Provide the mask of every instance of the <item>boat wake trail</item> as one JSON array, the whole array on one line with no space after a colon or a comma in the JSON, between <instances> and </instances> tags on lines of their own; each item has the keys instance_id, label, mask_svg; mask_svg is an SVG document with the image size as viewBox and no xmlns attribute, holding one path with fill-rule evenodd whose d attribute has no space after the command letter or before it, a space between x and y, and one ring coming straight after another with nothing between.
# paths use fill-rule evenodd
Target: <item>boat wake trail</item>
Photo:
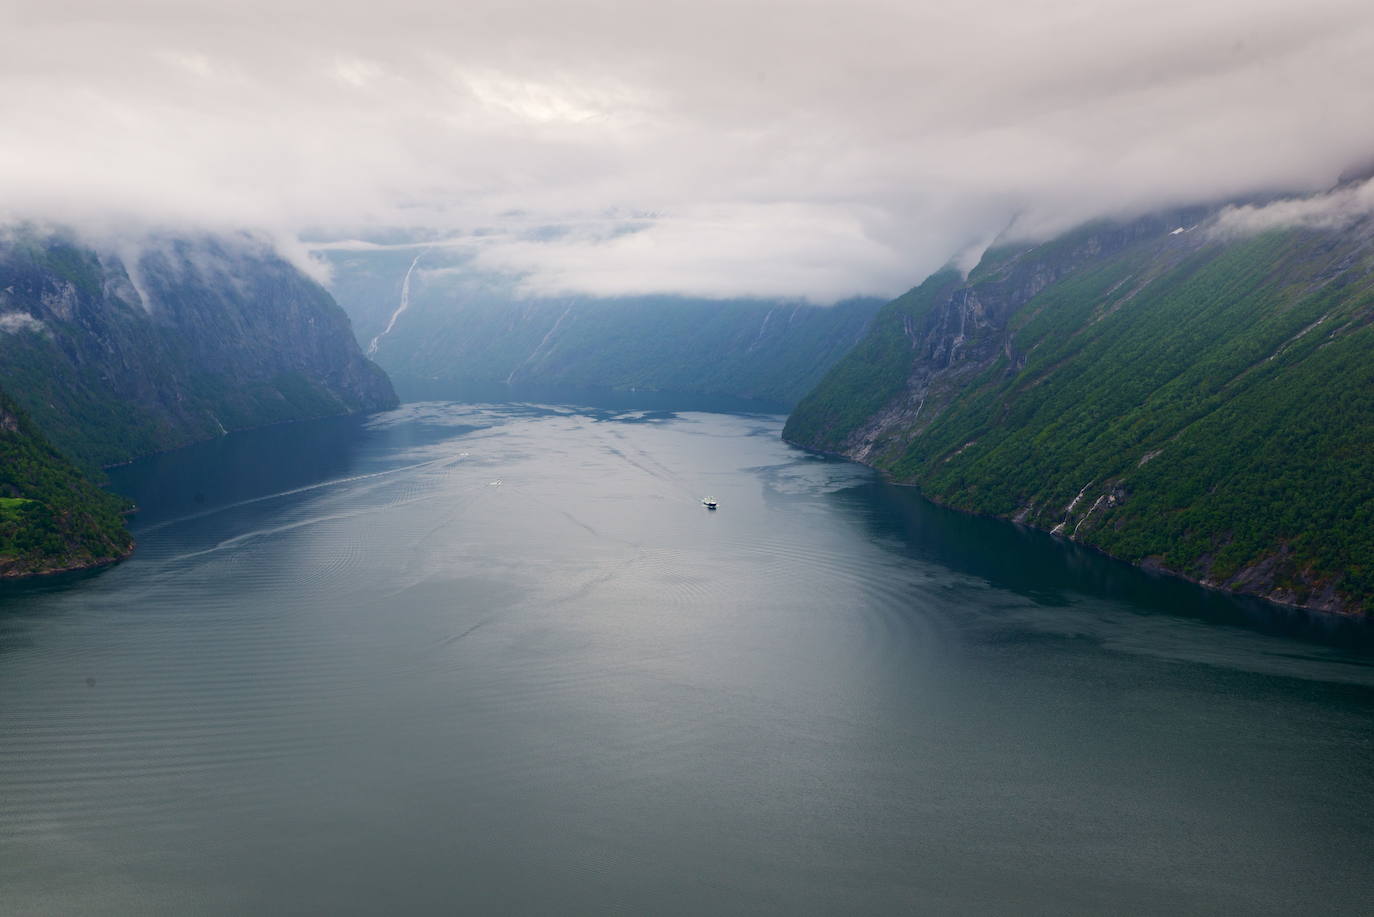
<instances>
[{"instance_id":1,"label":"boat wake trail","mask_svg":"<svg viewBox=\"0 0 1374 917\"><path fill-rule=\"evenodd\" d=\"M222 505L204 511L159 522L141 530L145 533L149 533L182 523L198 520L233 509L280 498L367 480L391 476L410 471L414 471L447 463L453 464L457 461L451 457L445 456L440 458L381 471L332 479Z\"/></svg>"}]
</instances>

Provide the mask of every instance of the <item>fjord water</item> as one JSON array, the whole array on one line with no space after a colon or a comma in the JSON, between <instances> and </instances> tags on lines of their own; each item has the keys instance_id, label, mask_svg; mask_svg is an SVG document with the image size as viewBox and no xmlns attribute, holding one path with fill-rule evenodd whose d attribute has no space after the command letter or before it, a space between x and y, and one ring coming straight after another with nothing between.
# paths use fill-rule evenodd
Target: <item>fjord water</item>
<instances>
[{"instance_id":1,"label":"fjord water","mask_svg":"<svg viewBox=\"0 0 1374 917\"><path fill-rule=\"evenodd\" d=\"M947 513L853 465L809 455L779 442L780 416L430 401L366 419L335 420L248 432L116 470L116 485L139 502L136 557L104 573L0 591L0 911L7 913L1360 913L1374 891L1374 673L1365 629L1208 594L1006 524Z\"/></svg>"}]
</instances>

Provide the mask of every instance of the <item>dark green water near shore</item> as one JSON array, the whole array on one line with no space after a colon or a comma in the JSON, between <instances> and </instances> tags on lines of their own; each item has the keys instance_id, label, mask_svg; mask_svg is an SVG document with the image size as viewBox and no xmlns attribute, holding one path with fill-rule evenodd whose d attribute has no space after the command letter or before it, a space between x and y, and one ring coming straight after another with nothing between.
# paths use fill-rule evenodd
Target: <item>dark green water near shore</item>
<instances>
[{"instance_id":1,"label":"dark green water near shore","mask_svg":"<svg viewBox=\"0 0 1374 917\"><path fill-rule=\"evenodd\" d=\"M1011 526L944 511L854 465L818 458L781 444L779 416L431 401L382 415L258 430L116 469L115 486L138 501L136 557L103 573L0 590L0 913L276 913L1364 913L1374 891L1374 666L1368 628L1208 593Z\"/></svg>"}]
</instances>

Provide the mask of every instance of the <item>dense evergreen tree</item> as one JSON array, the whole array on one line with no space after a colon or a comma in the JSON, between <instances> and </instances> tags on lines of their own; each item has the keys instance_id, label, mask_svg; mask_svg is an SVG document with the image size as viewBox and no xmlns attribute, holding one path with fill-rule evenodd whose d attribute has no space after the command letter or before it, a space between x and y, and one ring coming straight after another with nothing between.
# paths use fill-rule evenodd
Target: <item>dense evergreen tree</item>
<instances>
[{"instance_id":1,"label":"dense evergreen tree","mask_svg":"<svg viewBox=\"0 0 1374 917\"><path fill-rule=\"evenodd\" d=\"M127 555L134 545L120 514L128 507L126 501L97 487L36 432L28 418L7 395L0 391L0 575L18 575L91 566L111 562Z\"/></svg>"}]
</instances>

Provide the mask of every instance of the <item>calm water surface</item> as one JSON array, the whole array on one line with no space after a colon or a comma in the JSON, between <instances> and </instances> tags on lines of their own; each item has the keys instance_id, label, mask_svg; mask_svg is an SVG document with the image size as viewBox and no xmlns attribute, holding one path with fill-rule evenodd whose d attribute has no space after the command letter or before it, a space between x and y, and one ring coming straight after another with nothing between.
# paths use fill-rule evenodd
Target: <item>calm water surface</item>
<instances>
[{"instance_id":1,"label":"calm water surface","mask_svg":"<svg viewBox=\"0 0 1374 917\"><path fill-rule=\"evenodd\" d=\"M815 458L779 442L779 416L429 402L380 415L244 433L118 470L115 484L140 502L135 559L102 574L0 591L0 911L7 914L388 913L1369 913L1374 886L1374 667L1366 631L1285 613L1158 579L1010 525L946 513L850 464Z\"/></svg>"}]
</instances>

